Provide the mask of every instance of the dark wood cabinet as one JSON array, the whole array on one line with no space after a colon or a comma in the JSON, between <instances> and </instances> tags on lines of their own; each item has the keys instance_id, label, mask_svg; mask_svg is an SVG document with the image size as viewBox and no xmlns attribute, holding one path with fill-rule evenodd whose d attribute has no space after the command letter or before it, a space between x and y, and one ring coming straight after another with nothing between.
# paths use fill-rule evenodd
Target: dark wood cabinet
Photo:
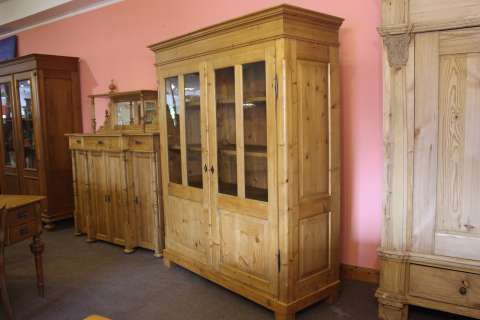
<instances>
[{"instance_id":1,"label":"dark wood cabinet","mask_svg":"<svg viewBox=\"0 0 480 320\"><path fill-rule=\"evenodd\" d=\"M56 221L71 217L74 209L71 162L68 150L68 142L64 136L65 132L82 132L82 123L78 66L78 58L37 54L33 54L12 60L0 63L0 184L1 194L30 194L43 195L48 198L42 203L42 220L48 229Z\"/></svg>"}]
</instances>

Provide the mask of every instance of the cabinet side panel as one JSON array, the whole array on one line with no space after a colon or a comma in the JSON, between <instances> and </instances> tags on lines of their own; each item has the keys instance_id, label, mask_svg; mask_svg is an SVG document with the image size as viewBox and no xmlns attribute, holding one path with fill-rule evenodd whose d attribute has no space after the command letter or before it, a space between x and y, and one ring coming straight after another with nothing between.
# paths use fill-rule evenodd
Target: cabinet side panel
<instances>
[{"instance_id":1,"label":"cabinet side panel","mask_svg":"<svg viewBox=\"0 0 480 320\"><path fill-rule=\"evenodd\" d=\"M77 127L75 123L79 121L73 118L75 113L71 110L74 94L70 72L52 71L43 71L43 83L44 91L42 104L41 108L46 126L46 144L43 150L47 154L44 156L47 161L45 165L47 182L47 195L49 199L49 203L48 214L50 218L60 217L66 214L72 214L73 208L72 171L68 148L68 141L63 134L74 132Z\"/></svg>"},{"instance_id":2,"label":"cabinet side panel","mask_svg":"<svg viewBox=\"0 0 480 320\"><path fill-rule=\"evenodd\" d=\"M331 47L325 49L329 52L328 61L319 53L323 51L307 43L297 42L297 51L296 74L298 110L298 166L299 170L298 191L298 232L295 236L298 243L298 259L296 263L296 276L295 295L297 299L318 291L338 280L338 258L339 198L339 172L340 160L339 137L340 131L338 89L338 64L337 59L338 49Z\"/></svg>"}]
</instances>

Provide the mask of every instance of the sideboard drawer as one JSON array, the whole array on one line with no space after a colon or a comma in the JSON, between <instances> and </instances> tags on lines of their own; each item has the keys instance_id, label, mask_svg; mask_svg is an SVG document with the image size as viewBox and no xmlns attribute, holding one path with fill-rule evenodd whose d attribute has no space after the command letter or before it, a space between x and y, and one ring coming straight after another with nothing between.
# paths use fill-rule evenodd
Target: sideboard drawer
<instances>
[{"instance_id":1,"label":"sideboard drawer","mask_svg":"<svg viewBox=\"0 0 480 320\"><path fill-rule=\"evenodd\" d=\"M31 221L35 221L35 207L31 205L27 205L29 206L22 207L8 212L7 221L8 225L11 226L15 226L26 223Z\"/></svg>"},{"instance_id":2,"label":"sideboard drawer","mask_svg":"<svg viewBox=\"0 0 480 320\"><path fill-rule=\"evenodd\" d=\"M480 309L480 275L426 266L412 264L410 267L409 295L415 296L443 302L452 303L468 307Z\"/></svg>"},{"instance_id":3,"label":"sideboard drawer","mask_svg":"<svg viewBox=\"0 0 480 320\"><path fill-rule=\"evenodd\" d=\"M85 137L84 139L84 143L85 149L103 151L101 150L108 151L121 151L122 147L122 139L119 137Z\"/></svg>"},{"instance_id":4,"label":"sideboard drawer","mask_svg":"<svg viewBox=\"0 0 480 320\"><path fill-rule=\"evenodd\" d=\"M143 152L153 152L153 140L152 136L130 136L129 139L128 146L130 151Z\"/></svg>"},{"instance_id":5,"label":"sideboard drawer","mask_svg":"<svg viewBox=\"0 0 480 320\"><path fill-rule=\"evenodd\" d=\"M21 241L25 239L33 237L36 233L36 222L34 221L30 221L28 222L20 225L9 227L7 232L8 234L8 244L13 244Z\"/></svg>"},{"instance_id":6,"label":"sideboard drawer","mask_svg":"<svg viewBox=\"0 0 480 320\"><path fill-rule=\"evenodd\" d=\"M83 147L83 137L70 136L69 139L69 147L71 150L82 149Z\"/></svg>"}]
</instances>

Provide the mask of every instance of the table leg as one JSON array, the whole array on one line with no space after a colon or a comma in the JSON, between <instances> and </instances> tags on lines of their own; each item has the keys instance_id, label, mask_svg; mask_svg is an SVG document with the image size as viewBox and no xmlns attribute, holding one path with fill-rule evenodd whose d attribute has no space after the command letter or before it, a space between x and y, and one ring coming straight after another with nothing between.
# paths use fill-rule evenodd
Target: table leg
<instances>
[{"instance_id":1,"label":"table leg","mask_svg":"<svg viewBox=\"0 0 480 320\"><path fill-rule=\"evenodd\" d=\"M8 320L12 320L14 319L13 315L13 311L10 302L6 286L5 271L2 264L2 270L0 270L0 285L1 301L3 305L4 311L6 315L6 319Z\"/></svg>"},{"instance_id":2,"label":"table leg","mask_svg":"<svg viewBox=\"0 0 480 320\"><path fill-rule=\"evenodd\" d=\"M37 284L38 292L39 296L44 297L44 280L43 269L42 254L44 250L44 244L40 238L39 236L34 236L33 239L32 243L30 246L31 252L33 253L35 260L37 279Z\"/></svg>"}]
</instances>

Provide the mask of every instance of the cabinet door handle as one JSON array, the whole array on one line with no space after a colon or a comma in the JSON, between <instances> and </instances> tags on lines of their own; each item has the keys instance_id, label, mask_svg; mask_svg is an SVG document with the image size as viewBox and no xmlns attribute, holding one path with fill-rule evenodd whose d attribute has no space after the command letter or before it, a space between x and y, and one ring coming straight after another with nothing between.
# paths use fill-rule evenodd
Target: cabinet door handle
<instances>
[{"instance_id":1,"label":"cabinet door handle","mask_svg":"<svg viewBox=\"0 0 480 320\"><path fill-rule=\"evenodd\" d=\"M459 289L459 293L462 295L466 295L468 291L468 289L470 286L468 281L467 280L463 280L462 282L462 286Z\"/></svg>"},{"instance_id":2,"label":"cabinet door handle","mask_svg":"<svg viewBox=\"0 0 480 320\"><path fill-rule=\"evenodd\" d=\"M213 164L210 169L211 174L214 174L215 170Z\"/></svg>"},{"instance_id":3,"label":"cabinet door handle","mask_svg":"<svg viewBox=\"0 0 480 320\"><path fill-rule=\"evenodd\" d=\"M81 143L81 140L76 140L76 143L79 144Z\"/></svg>"},{"instance_id":4,"label":"cabinet door handle","mask_svg":"<svg viewBox=\"0 0 480 320\"><path fill-rule=\"evenodd\" d=\"M134 201L135 204L139 204L139 200L138 196L135 196Z\"/></svg>"},{"instance_id":5,"label":"cabinet door handle","mask_svg":"<svg viewBox=\"0 0 480 320\"><path fill-rule=\"evenodd\" d=\"M101 140L100 140L98 141L97 142L98 145L102 145L105 143Z\"/></svg>"},{"instance_id":6,"label":"cabinet door handle","mask_svg":"<svg viewBox=\"0 0 480 320\"><path fill-rule=\"evenodd\" d=\"M144 144L143 143L143 142L138 140L135 140L135 144L138 145Z\"/></svg>"},{"instance_id":7,"label":"cabinet door handle","mask_svg":"<svg viewBox=\"0 0 480 320\"><path fill-rule=\"evenodd\" d=\"M208 169L207 165L205 163L204 165L204 172L207 173Z\"/></svg>"}]
</instances>

